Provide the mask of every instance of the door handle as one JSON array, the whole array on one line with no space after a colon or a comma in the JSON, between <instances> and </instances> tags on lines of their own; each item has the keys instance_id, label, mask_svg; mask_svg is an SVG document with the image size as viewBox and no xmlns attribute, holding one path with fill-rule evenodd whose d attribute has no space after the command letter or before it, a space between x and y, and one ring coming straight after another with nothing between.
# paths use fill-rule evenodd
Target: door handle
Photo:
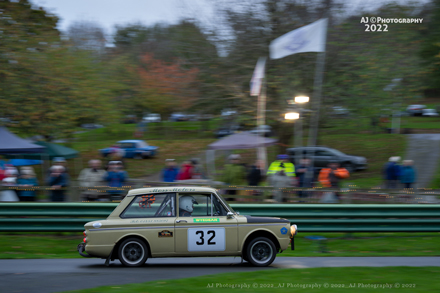
<instances>
[{"instance_id":1,"label":"door handle","mask_svg":"<svg viewBox=\"0 0 440 293\"><path fill-rule=\"evenodd\" d=\"M176 223L179 223L181 222L184 223L182 222L187 223L187 221L185 220L176 220Z\"/></svg>"}]
</instances>

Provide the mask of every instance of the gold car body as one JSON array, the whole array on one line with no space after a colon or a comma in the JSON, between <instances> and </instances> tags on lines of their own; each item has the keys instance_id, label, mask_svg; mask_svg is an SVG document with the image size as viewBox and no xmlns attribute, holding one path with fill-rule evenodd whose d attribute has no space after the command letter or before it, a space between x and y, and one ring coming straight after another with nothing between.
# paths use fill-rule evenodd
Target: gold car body
<instances>
[{"instance_id":1,"label":"gold car body","mask_svg":"<svg viewBox=\"0 0 440 293\"><path fill-rule=\"evenodd\" d=\"M85 251L89 256L116 259L118 244L129 237L135 237L144 240L147 245L150 257L226 256L241 256L249 240L261 236L271 239L275 246L278 253L287 249L294 232L291 228L289 219L254 217L240 215L232 210L215 189L202 187L159 187L157 188L145 188L130 190L126 196L106 220L95 221L85 224ZM178 215L180 198L187 195L197 198L207 199L206 210L207 215ZM154 207L157 211L157 206L154 206L158 198L163 198L166 194L169 198L169 210L165 216L145 216L141 213L147 213ZM196 206L203 211L205 204L200 204ZM216 208L220 209L225 208L224 212L214 212Z\"/></svg>"}]
</instances>

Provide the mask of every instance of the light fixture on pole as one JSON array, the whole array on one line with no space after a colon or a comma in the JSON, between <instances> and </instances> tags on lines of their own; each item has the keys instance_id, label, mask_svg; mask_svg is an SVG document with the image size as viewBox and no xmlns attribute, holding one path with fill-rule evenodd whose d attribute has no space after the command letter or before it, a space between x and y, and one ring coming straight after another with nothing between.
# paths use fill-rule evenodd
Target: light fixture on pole
<instances>
[{"instance_id":1,"label":"light fixture on pole","mask_svg":"<svg viewBox=\"0 0 440 293\"><path fill-rule=\"evenodd\" d=\"M285 119L288 120L296 120L300 118L300 113L296 112L289 112L285 114Z\"/></svg>"},{"instance_id":2,"label":"light fixture on pole","mask_svg":"<svg viewBox=\"0 0 440 293\"><path fill-rule=\"evenodd\" d=\"M309 102L309 97L307 96L296 96L294 99L295 103L299 104L303 104Z\"/></svg>"}]
</instances>

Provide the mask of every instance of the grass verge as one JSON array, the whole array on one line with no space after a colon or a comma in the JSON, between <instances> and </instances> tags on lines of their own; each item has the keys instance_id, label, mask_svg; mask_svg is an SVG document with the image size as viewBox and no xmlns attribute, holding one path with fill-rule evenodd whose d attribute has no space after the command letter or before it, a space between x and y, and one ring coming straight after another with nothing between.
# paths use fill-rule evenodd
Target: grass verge
<instances>
[{"instance_id":1,"label":"grass verge","mask_svg":"<svg viewBox=\"0 0 440 293\"><path fill-rule=\"evenodd\" d=\"M396 292L435 292L440 290L440 283L436 277L440 272L440 267L389 267L381 268L351 267L349 268L331 268L295 269L269 270L253 272L233 273L220 274L174 280L165 280L119 286L105 286L91 289L70 291L83 293L100 292L206 292L229 292L234 289L244 289L249 292L338 292L346 290L350 292L375 292L379 289Z\"/></svg>"},{"instance_id":2,"label":"grass verge","mask_svg":"<svg viewBox=\"0 0 440 293\"><path fill-rule=\"evenodd\" d=\"M288 249L278 256L294 256L292 257L311 256L396 256L440 256L440 233L353 233L349 234L343 233L299 233L295 238L295 251ZM43 258L81 258L76 250L77 245L81 242L83 238L82 233L29 233L24 235L19 233L0 233L0 258L4 259ZM327 238L325 245L326 253L321 252L318 241L306 239L306 236L319 235Z\"/></svg>"}]
</instances>

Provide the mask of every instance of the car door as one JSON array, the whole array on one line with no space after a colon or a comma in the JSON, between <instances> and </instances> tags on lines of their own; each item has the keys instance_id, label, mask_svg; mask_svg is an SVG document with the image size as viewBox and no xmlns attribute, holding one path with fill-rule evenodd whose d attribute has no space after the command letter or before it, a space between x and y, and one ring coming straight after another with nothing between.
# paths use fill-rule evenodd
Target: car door
<instances>
[{"instance_id":1,"label":"car door","mask_svg":"<svg viewBox=\"0 0 440 293\"><path fill-rule=\"evenodd\" d=\"M315 162L315 166L320 168L327 167L328 163L333 159L334 159L334 155L330 152L326 150L319 149L315 151L315 157L314 155Z\"/></svg>"},{"instance_id":2,"label":"car door","mask_svg":"<svg viewBox=\"0 0 440 293\"><path fill-rule=\"evenodd\" d=\"M177 212L175 201L176 193L164 193L162 194L148 194L136 196L133 200L121 214L120 218L124 220L124 231L143 235L150 245L152 255L163 254L173 254L175 250L174 233L174 224Z\"/></svg>"},{"instance_id":3,"label":"car door","mask_svg":"<svg viewBox=\"0 0 440 293\"><path fill-rule=\"evenodd\" d=\"M227 218L228 211L215 194L207 193L192 194L186 193L179 193L179 211L176 219L175 226L176 235L175 240L176 254L181 255L219 255L238 252L238 236L237 221L235 217ZM187 204L191 201L192 205Z\"/></svg>"}]
</instances>

